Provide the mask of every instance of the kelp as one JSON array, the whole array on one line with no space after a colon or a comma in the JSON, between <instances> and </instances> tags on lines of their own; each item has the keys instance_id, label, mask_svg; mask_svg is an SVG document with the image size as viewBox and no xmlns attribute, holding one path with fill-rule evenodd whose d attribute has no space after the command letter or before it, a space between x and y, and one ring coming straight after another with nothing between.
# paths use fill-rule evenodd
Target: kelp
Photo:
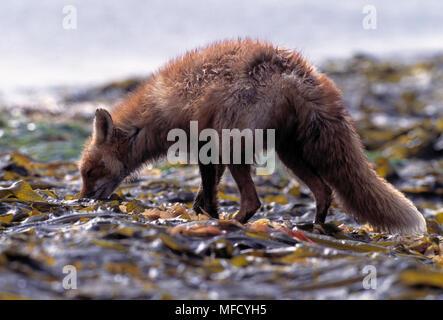
<instances>
[{"instance_id":1,"label":"kelp","mask_svg":"<svg viewBox=\"0 0 443 320\"><path fill-rule=\"evenodd\" d=\"M77 173L67 179L75 182L67 189L65 184L43 186L39 181L41 172L51 172L55 175L72 171L72 162L42 164L27 157L16 157L27 169L28 176L18 180L3 180L5 186L0 188L0 277L5 285L1 290L3 297L15 295L30 298L46 297L55 298L162 298L166 295L173 298L320 298L328 296L337 297L345 290L348 297L397 298L400 292L404 295L418 287L427 287L428 296L438 296L440 288L438 275L443 271L442 257L443 246L441 209L427 211L428 224L434 222L438 232L421 237L398 237L373 232L366 226L359 226L337 209L332 209L327 235L316 234L312 227L313 207L309 195L286 194L278 199L278 190L270 183L262 182L260 193L264 199L269 192L268 199L252 221L243 225L232 219L239 205L222 199L236 199L234 184L228 175L222 182L220 219L216 220L205 214L197 214L192 209L192 199L166 203L163 197L156 198L155 193L165 188L173 193L190 188L199 177L195 167L171 168L162 172L152 171L155 183L148 183L152 169L145 170L139 183L124 183L109 200L74 199L81 184ZM364 268L368 265L376 266L379 281L393 281L393 287L383 292L363 288ZM63 285L63 268L66 264L76 266L79 290L64 290ZM243 284L248 285L251 290L244 291ZM27 284L22 288L17 284L23 282ZM38 187L31 188L30 180ZM127 198L122 190L129 193Z\"/></svg>"},{"instance_id":2,"label":"kelp","mask_svg":"<svg viewBox=\"0 0 443 320\"><path fill-rule=\"evenodd\" d=\"M28 109L16 105L14 111L0 106L0 299L56 298L93 299L99 298L198 299L299 299L360 298L389 299L443 298L443 134L442 79L438 72L443 69L443 59L436 57L423 62L397 63L361 55L345 61L334 61L322 66L341 89L374 168L410 198L425 216L429 232L422 236L400 236L374 232L369 225L359 225L334 204L330 210L324 234L318 234L312 224L315 211L315 203L310 191L277 162L277 171L271 176L254 177L262 206L249 223L241 224L234 220L240 201L234 181L228 173L223 177L218 195L220 206L219 220L192 210L192 204L200 179L196 166L172 165L164 162L144 168L137 177L124 182L108 200L78 199L81 181L75 162L81 151L81 146L91 127L89 115L74 111L88 109L91 117L96 101L111 103L132 88L138 80L124 81L77 94L59 97L69 110L61 114L56 110ZM75 267L77 289L64 288L65 266Z\"/></svg>"}]
</instances>

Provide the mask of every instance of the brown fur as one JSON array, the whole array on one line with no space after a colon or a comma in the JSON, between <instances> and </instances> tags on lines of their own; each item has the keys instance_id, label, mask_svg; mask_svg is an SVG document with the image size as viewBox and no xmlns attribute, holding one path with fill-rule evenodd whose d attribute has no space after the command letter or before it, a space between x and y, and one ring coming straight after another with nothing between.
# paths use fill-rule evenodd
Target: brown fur
<instances>
[{"instance_id":1,"label":"brown fur","mask_svg":"<svg viewBox=\"0 0 443 320\"><path fill-rule=\"evenodd\" d=\"M248 40L218 42L205 48L191 51L171 61L143 84L110 114L100 108L96 114L94 135L85 148L80 165L84 183L82 191L82 196L107 197L123 178L147 162L164 156L172 142L167 141L167 132L175 127L189 130L189 121L198 120L199 129L212 128L220 131L224 129L276 129L276 150L283 163L308 185L316 198L317 206L316 223L324 223L331 200L333 191L345 210L360 222L368 222L377 229L391 232L412 233L421 233L426 231L425 221L414 205L391 185L377 175L364 155L362 145L344 105L339 91L325 75L317 72L296 52L278 48L263 42ZM250 165L228 165L239 188L241 196L241 208L236 218L244 223L261 207L250 173ZM217 187L225 165L199 165L203 182L193 207L198 211L202 209L217 217ZM99 168L94 171L87 173L92 168Z\"/></svg>"}]
</instances>

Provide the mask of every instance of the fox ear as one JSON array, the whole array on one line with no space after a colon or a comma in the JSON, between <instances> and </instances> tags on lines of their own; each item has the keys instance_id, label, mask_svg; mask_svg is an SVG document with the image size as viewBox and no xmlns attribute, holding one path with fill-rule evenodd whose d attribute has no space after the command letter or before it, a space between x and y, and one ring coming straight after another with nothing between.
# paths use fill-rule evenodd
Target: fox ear
<instances>
[{"instance_id":1,"label":"fox ear","mask_svg":"<svg viewBox=\"0 0 443 320\"><path fill-rule=\"evenodd\" d=\"M108 111L104 109L98 108L96 110L94 122L94 131L93 136L96 144L101 144L110 141L112 137L113 127L113 123L112 118Z\"/></svg>"}]
</instances>

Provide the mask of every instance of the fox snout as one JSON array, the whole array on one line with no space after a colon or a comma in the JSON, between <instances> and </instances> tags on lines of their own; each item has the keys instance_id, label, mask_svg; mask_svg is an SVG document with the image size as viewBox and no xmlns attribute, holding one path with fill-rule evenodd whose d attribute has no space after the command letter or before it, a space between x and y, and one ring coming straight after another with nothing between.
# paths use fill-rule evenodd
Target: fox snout
<instances>
[{"instance_id":1,"label":"fox snout","mask_svg":"<svg viewBox=\"0 0 443 320\"><path fill-rule=\"evenodd\" d=\"M111 181L99 184L95 184L94 186L90 187L89 185L89 188L85 182L80 193L80 198L87 198L99 200L103 200L108 198L117 187L119 183L111 180Z\"/></svg>"}]
</instances>

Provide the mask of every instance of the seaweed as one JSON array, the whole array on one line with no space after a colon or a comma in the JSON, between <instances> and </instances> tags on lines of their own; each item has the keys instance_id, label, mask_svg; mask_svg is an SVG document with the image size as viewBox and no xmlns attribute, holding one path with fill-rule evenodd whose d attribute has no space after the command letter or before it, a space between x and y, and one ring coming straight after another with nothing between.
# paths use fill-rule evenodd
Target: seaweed
<instances>
[{"instance_id":1,"label":"seaweed","mask_svg":"<svg viewBox=\"0 0 443 320\"><path fill-rule=\"evenodd\" d=\"M374 232L369 225L359 225L335 205L327 218L326 235L315 234L312 223L316 205L310 191L279 164L275 175L254 177L262 206L249 223L241 224L233 219L240 205L234 180L227 174L223 177L219 191L220 207L219 220L191 209L200 178L196 166L174 165L163 162L145 167L135 179L125 181L108 200L90 200L77 198L82 183L76 164L83 142L90 132L90 121L97 101L109 99L109 90L113 91L111 103L125 94L137 82L130 80L93 89L91 95L60 95L59 102L65 109L27 109L26 105L0 108L0 299L31 298L218 299L291 299L364 298L384 299L443 298L443 112L442 79L438 72L443 66L439 56L424 62L400 63L359 56L346 61L331 61L322 68L340 87L367 150L367 156L381 176L385 177L410 198L424 215L429 231L423 236L400 236ZM76 290L64 287L66 265L76 269Z\"/></svg>"}]
</instances>

